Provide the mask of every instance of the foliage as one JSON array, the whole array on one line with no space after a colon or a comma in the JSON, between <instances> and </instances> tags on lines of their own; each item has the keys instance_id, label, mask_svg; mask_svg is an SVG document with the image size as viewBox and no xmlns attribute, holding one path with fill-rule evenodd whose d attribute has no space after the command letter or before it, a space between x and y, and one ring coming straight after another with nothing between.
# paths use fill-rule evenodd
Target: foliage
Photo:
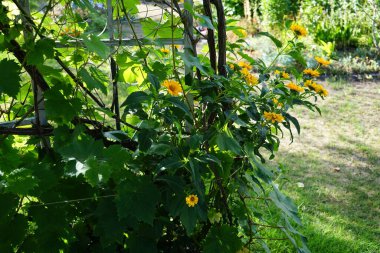
<instances>
[{"instance_id":1,"label":"foliage","mask_svg":"<svg viewBox=\"0 0 380 253\"><path fill-rule=\"evenodd\" d=\"M6 5L19 11L15 14L9 12L4 1L0 1L1 66L10 74L9 81L0 83L3 100L1 114L5 120L17 120L12 128L2 128L0 156L0 206L0 234L0 252L11 252L221 252L254 251L262 248L268 250L260 228L280 228L298 252L308 252L305 237L294 229L295 224L301 225L295 204L279 190L275 183L280 171L270 170L263 165L268 155L271 160L279 147L283 131L300 131L300 125L290 110L296 106L303 106L311 110L319 111L315 101L326 96L328 91L313 81L323 67L315 61L308 67L301 53L304 48L301 35L289 30L287 42L283 43L268 33L261 33L271 39L278 48L278 54L270 64L250 57L241 51L244 41L228 43L228 63L214 70L208 54L196 56L191 50L171 44L168 53L158 39L170 37L173 41L183 33L183 25L173 8L158 21L147 19L141 24L145 39L154 45L145 45L138 39L129 14L135 14L137 1L114 1L115 16L119 21L123 16L129 25L137 46L132 48L110 47L93 34L93 27L83 23L79 35L61 34L63 27L75 25L78 17L69 3L58 18L51 14L52 2L41 13L33 14L29 20L20 6ZM210 17L195 14L189 5L185 7L197 19L209 24L209 29L224 28L221 24L211 23ZM277 65L277 57L285 55L293 59L293 66L286 69ZM42 124L41 104L36 86L43 91L43 98L48 124ZM90 1L73 1L86 13L94 12ZM22 120L34 113L33 127L16 127ZM269 208L276 207L276 222L268 225L270 214ZM32 36L23 36L24 28L22 20L33 30ZM116 84L126 95L119 105ZM57 44L71 43L68 38L75 39L71 48L60 48ZM241 33L241 27L228 26L228 29ZM11 133L26 134L26 138L12 137ZM187 69L197 71L194 77ZM313 68L311 72L303 72L307 68ZM110 73L112 77L111 82L106 79ZM54 22L56 18L64 23Z\"/></svg>"},{"instance_id":2,"label":"foliage","mask_svg":"<svg viewBox=\"0 0 380 253\"><path fill-rule=\"evenodd\" d=\"M301 14L300 19L309 29L314 36L316 42L322 41L327 42L334 42L337 50L373 46L373 35L378 36L376 30L379 24L377 22L379 13L376 8L378 4L377 0L361 1L355 1L315 0L303 0L300 9Z\"/></svg>"},{"instance_id":3,"label":"foliage","mask_svg":"<svg viewBox=\"0 0 380 253\"><path fill-rule=\"evenodd\" d=\"M243 17L244 15L244 10L243 1L239 0L228 0L224 2L225 5L226 15L232 16L236 16Z\"/></svg>"},{"instance_id":4,"label":"foliage","mask_svg":"<svg viewBox=\"0 0 380 253\"><path fill-rule=\"evenodd\" d=\"M264 22L269 25L272 26L278 25L282 25L285 20L289 19L293 19L297 16L301 2L300 0L261 0L261 12L264 18Z\"/></svg>"}]
</instances>

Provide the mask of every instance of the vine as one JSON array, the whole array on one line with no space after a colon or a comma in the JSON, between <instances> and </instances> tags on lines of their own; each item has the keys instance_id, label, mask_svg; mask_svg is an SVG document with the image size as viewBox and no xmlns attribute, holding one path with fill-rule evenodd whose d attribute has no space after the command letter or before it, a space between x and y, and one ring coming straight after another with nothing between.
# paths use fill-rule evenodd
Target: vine
<instances>
[{"instance_id":1,"label":"vine","mask_svg":"<svg viewBox=\"0 0 380 253\"><path fill-rule=\"evenodd\" d=\"M99 6L113 8L111 20L126 20L126 26L118 25L114 40L105 41L94 35L86 13L101 14L90 1L49 1L43 13L32 11L30 16L19 1L2 1L0 5L0 75L4 78L0 85L2 97L0 132L0 207L0 248L1 252L250 252L269 248L266 242L272 240L289 240L298 252L308 252L306 238L294 228L301 224L295 204L281 192L275 182L281 172L268 169L263 163L274 156L279 147L281 134L284 130L300 132L299 122L290 113L293 106L304 106L309 109L319 111L315 101L328 95L323 85L315 83L315 79L330 62L319 56L308 65L302 55L304 28L295 24L289 27L289 40L285 45L267 32L260 35L269 37L278 48L278 56L269 65L244 53L244 41L228 42L227 29L240 35L243 28L232 26L225 17L222 0L203 1L204 15L196 13L190 1L180 4L176 0L162 4L163 14L159 22L147 17L136 24L138 0L94 1ZM74 42L61 32L63 27L77 22ZM53 7L66 6L60 14L65 23L53 24ZM275 61L280 56L293 58L292 66L280 68ZM204 35L207 39L208 53L197 52L196 44ZM188 16L207 27L207 35L198 34ZM43 102L48 124L39 124L38 106ZM173 43L188 35L189 43L184 50ZM23 38L25 25L31 26L33 36ZM129 29L132 35L126 48L124 29ZM37 99L37 87L41 90L43 98ZM115 41L118 46L116 51L110 49ZM267 230L274 230L274 236L268 236ZM31 91L30 79L36 85ZM61 47L71 43L76 47ZM10 9L19 11L16 15Z\"/></svg>"}]
</instances>

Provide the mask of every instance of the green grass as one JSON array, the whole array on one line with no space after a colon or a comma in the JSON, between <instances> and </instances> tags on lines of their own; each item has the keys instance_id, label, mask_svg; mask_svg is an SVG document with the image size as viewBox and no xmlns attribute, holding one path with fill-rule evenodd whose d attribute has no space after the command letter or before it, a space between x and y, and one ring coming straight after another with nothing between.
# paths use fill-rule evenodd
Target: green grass
<instances>
[{"instance_id":1,"label":"green grass","mask_svg":"<svg viewBox=\"0 0 380 253\"><path fill-rule=\"evenodd\" d=\"M330 96L321 103L322 116L302 109L295 109L293 114L298 115L302 128L301 135L296 137L293 145L287 145L287 139L284 140L282 148L275 159L275 163L283 164L287 169L284 175L289 181L283 180L284 185L282 189L294 199L299 208L304 225L298 230L308 237L310 252L319 253L371 253L380 252L380 122L379 118L380 108L380 83L352 83L343 85L342 81L329 85ZM274 252L294 252L292 246L286 241L269 241ZM304 187L297 186L298 182L304 183ZM281 232L273 232L273 235L279 236Z\"/></svg>"}]
</instances>

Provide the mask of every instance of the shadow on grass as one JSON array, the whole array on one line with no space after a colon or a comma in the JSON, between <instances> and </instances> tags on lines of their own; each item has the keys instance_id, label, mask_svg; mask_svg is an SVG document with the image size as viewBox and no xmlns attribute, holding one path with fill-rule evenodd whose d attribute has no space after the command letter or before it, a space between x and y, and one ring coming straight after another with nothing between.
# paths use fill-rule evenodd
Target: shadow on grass
<instances>
[{"instance_id":1,"label":"shadow on grass","mask_svg":"<svg viewBox=\"0 0 380 253\"><path fill-rule=\"evenodd\" d=\"M355 149L332 146L324 146L324 152L330 156L324 157L316 151L301 153L292 153L288 151L282 151L277 160L289 170L284 175L295 184L284 183L283 190L298 203L304 227L299 229L308 239L311 252L330 253L374 253L380 252L380 192L379 187L380 171L379 154L363 143L347 140ZM272 252L292 252L285 246L286 242L276 242L272 247L279 249ZM302 182L304 185L303 189L297 186L296 182ZM352 163L348 166L347 159L352 159ZM364 152L360 151L360 147L365 147Z\"/></svg>"}]
</instances>

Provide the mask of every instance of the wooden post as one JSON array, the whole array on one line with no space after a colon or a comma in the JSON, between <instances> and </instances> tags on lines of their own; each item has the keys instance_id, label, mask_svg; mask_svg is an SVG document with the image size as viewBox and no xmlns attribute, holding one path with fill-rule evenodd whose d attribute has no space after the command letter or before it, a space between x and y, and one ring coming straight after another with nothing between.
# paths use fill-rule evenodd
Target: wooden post
<instances>
[{"instance_id":1,"label":"wooden post","mask_svg":"<svg viewBox=\"0 0 380 253\"><path fill-rule=\"evenodd\" d=\"M38 129L43 129L41 128L48 125L45 109L43 95L43 91L35 81L36 77L33 72L31 75L31 83L33 88L34 100L34 109L35 113L34 118L34 123ZM24 30L23 30L25 41L32 38L33 34L33 30L28 22L23 17L22 20L24 26ZM30 7L29 0L20 0L19 2L22 7L27 15L30 16ZM45 148L50 148L50 142L48 138L40 136L42 137L41 146Z\"/></svg>"},{"instance_id":2,"label":"wooden post","mask_svg":"<svg viewBox=\"0 0 380 253\"><path fill-rule=\"evenodd\" d=\"M118 68L117 64L113 57L111 55L110 59L111 73L111 81L113 88L113 104L115 115L116 130L121 130L120 117L119 99L118 96L118 86L117 82ZM112 0L107 0L107 29L109 33L109 37L110 41L114 41L114 30L113 13ZM114 48L110 45L111 51L112 52Z\"/></svg>"},{"instance_id":3,"label":"wooden post","mask_svg":"<svg viewBox=\"0 0 380 253\"><path fill-rule=\"evenodd\" d=\"M184 19L185 17L184 28L185 32L184 33L184 50L185 54L186 54L194 55L195 53L194 47L197 45L193 45L192 40L193 42L193 19L192 14L188 12L190 11L184 10ZM185 66L185 76L191 75L189 76L193 77L193 69L187 66ZM185 4L188 4L193 7L193 0L185 0Z\"/></svg>"}]
</instances>

